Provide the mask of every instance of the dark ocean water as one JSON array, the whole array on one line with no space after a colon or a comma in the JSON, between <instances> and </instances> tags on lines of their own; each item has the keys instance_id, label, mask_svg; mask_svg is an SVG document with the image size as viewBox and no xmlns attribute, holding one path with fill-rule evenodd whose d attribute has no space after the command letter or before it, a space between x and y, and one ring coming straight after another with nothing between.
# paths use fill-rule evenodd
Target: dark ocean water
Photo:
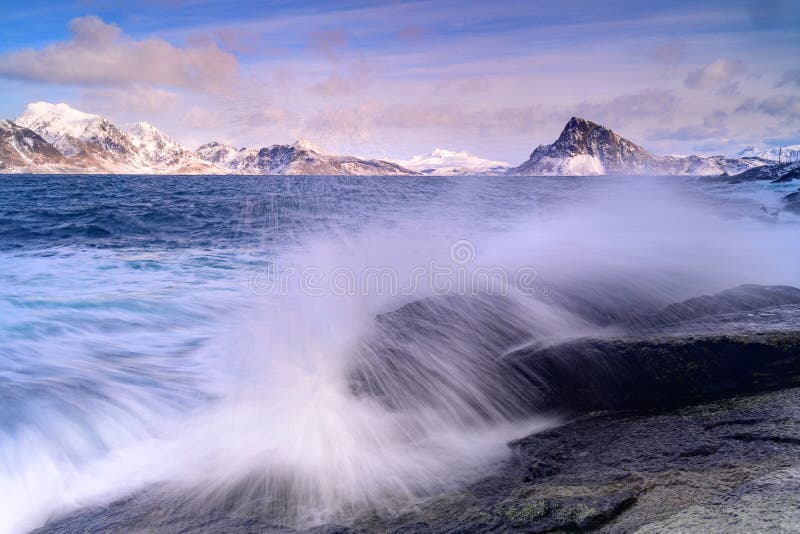
<instances>
[{"instance_id":1,"label":"dark ocean water","mask_svg":"<svg viewBox=\"0 0 800 534\"><path fill-rule=\"evenodd\" d=\"M50 514L121 495L154 482L194 477L193 468L171 460L185 456L215 480L273 468L258 455L286 455L280 466L310 480L337 478L338 482L307 498L320 518L359 486L375 493L411 493L406 480L425 476L410 465L440 475L454 466L435 463L427 449L391 448L411 414L398 423L393 415L350 407L345 388L338 387L350 345L373 315L432 292L429 286L401 294L313 296L291 287L279 295L253 287L254 273L280 274L292 269L387 268L404 275L434 259L453 260L453 243L469 244L470 261L510 270L532 266L542 283L618 278L667 300L745 282L798 283L797 221L776 213L788 186L736 185L680 178L588 179L475 177L453 178L170 176L22 176L0 176L0 496L0 532L16 532L41 524ZM489 456L488 439L462 451L458 466L472 465ZM334 477L327 470L330 449L342 450ZM426 419L414 427L448 426ZM370 439L363 438L363 421L369 421ZM496 437L501 441L516 435L505 430ZM287 453L303 449L302 461ZM458 426L446 438L467 430ZM203 449L196 458L186 452Z\"/></svg>"}]
</instances>

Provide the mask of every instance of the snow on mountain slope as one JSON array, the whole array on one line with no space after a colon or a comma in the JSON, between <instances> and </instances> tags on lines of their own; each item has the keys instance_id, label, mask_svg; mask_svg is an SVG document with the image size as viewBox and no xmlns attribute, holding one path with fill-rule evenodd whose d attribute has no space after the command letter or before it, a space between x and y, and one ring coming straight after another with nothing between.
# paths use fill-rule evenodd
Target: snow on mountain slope
<instances>
[{"instance_id":1,"label":"snow on mountain slope","mask_svg":"<svg viewBox=\"0 0 800 534\"><path fill-rule=\"evenodd\" d=\"M193 152L187 150L176 141L149 123L139 122L127 132L101 116L78 111L63 103L36 102L27 105L15 122L4 121L0 144L0 170L11 172L151 173L156 174L235 174L390 175L431 174L436 175L481 174L554 175L635 174L681 174L692 175L737 174L773 161L758 157L727 158L722 156L656 156L607 128L584 119L572 117L554 143L537 147L526 162L509 170L505 162L484 159L465 152L436 149L430 154L397 163L327 153L309 141L299 140L291 145L276 145L260 148L237 148L217 142L203 145Z\"/></svg>"},{"instance_id":2,"label":"snow on mountain slope","mask_svg":"<svg viewBox=\"0 0 800 534\"><path fill-rule=\"evenodd\" d=\"M508 171L511 174L522 175L563 176L613 174L628 175L712 175L738 173L770 162L757 158L728 158L721 156L655 156L640 146L618 135L608 128L582 118L572 117L554 143L537 147L526 162Z\"/></svg>"},{"instance_id":3,"label":"snow on mountain slope","mask_svg":"<svg viewBox=\"0 0 800 534\"><path fill-rule=\"evenodd\" d=\"M66 158L48 142L39 135L31 130L7 120L1 120L0 125L0 172L8 173L27 172L34 170L38 172L73 172Z\"/></svg>"},{"instance_id":4,"label":"snow on mountain slope","mask_svg":"<svg viewBox=\"0 0 800 534\"><path fill-rule=\"evenodd\" d=\"M658 158L641 147L630 141L619 136L609 129L581 118L572 117L555 142L549 145L541 145L534 150L527 162L509 171L513 174L554 175L642 174L650 174L656 163Z\"/></svg>"},{"instance_id":5,"label":"snow on mountain slope","mask_svg":"<svg viewBox=\"0 0 800 534\"><path fill-rule=\"evenodd\" d=\"M511 165L505 162L484 159L464 151L454 151L438 148L426 155L417 155L408 160L400 160L395 162L407 168L425 174L438 175L496 174L506 171Z\"/></svg>"},{"instance_id":6,"label":"snow on mountain slope","mask_svg":"<svg viewBox=\"0 0 800 534\"><path fill-rule=\"evenodd\" d=\"M409 175L415 172L394 163L378 160L370 160L349 156L343 156L326 153L320 148L306 141L299 140L292 145L275 145L258 149L239 149L217 142L201 146L195 153L198 157L216 165L223 167L229 172L244 174L341 175Z\"/></svg>"},{"instance_id":7,"label":"snow on mountain slope","mask_svg":"<svg viewBox=\"0 0 800 534\"><path fill-rule=\"evenodd\" d=\"M225 167L231 167L234 159L238 157L242 151L248 150L243 148L241 149L222 143L214 141L200 146L195 152L196 156L205 161Z\"/></svg>"},{"instance_id":8,"label":"snow on mountain slope","mask_svg":"<svg viewBox=\"0 0 800 534\"><path fill-rule=\"evenodd\" d=\"M752 157L764 159L777 162L779 161L783 163L800 161L800 145L792 145L788 146L776 147L760 150L753 146L750 146L738 152L735 157L741 158L744 157Z\"/></svg>"},{"instance_id":9,"label":"snow on mountain slope","mask_svg":"<svg viewBox=\"0 0 800 534\"><path fill-rule=\"evenodd\" d=\"M28 104L15 120L17 124L36 131L45 139L52 144L56 145L61 138L70 137L80 140L85 140L91 137L91 132L95 130L98 123L103 119L99 116L80 112L63 103L55 104L44 102L35 102Z\"/></svg>"},{"instance_id":10,"label":"snow on mountain slope","mask_svg":"<svg viewBox=\"0 0 800 534\"><path fill-rule=\"evenodd\" d=\"M328 155L332 155L319 146L306 139L301 138L295 141L291 146L297 150L301 150L327 156Z\"/></svg>"},{"instance_id":11,"label":"snow on mountain slope","mask_svg":"<svg viewBox=\"0 0 800 534\"><path fill-rule=\"evenodd\" d=\"M179 144L179 143L150 124L146 122L139 122L129 129L129 133L133 146L137 149L142 160L148 164L169 163L177 160L189 152Z\"/></svg>"},{"instance_id":12,"label":"snow on mountain slope","mask_svg":"<svg viewBox=\"0 0 800 534\"><path fill-rule=\"evenodd\" d=\"M141 122L134 125L129 131L125 131L103 117L78 111L63 103L55 104L36 102L28 105L18 118L20 124L37 133L65 159L69 165L79 168L80 172L204 174L238 173L243 174L393 174L404 175L417 173L390 162L329 154L308 141L300 140L292 145L278 145L257 149L238 149L219 143L210 143L202 146L195 152L188 151L173 139L149 123ZM39 171L31 166L31 172Z\"/></svg>"},{"instance_id":13,"label":"snow on mountain slope","mask_svg":"<svg viewBox=\"0 0 800 534\"><path fill-rule=\"evenodd\" d=\"M102 116L81 112L63 103L56 104L38 102L28 104L15 121L34 131L51 144L68 160L69 164L86 172L143 173L155 172L194 173L214 172L213 166L195 156L167 135L148 123L140 122L133 126L130 132L126 132Z\"/></svg>"},{"instance_id":14,"label":"snow on mountain slope","mask_svg":"<svg viewBox=\"0 0 800 534\"><path fill-rule=\"evenodd\" d=\"M36 102L27 105L21 114L16 118L15 122L36 132L58 149L66 157L81 157L85 159L108 159L119 163L131 157L136 152L129 135L103 117L78 111L63 103L55 104Z\"/></svg>"}]
</instances>

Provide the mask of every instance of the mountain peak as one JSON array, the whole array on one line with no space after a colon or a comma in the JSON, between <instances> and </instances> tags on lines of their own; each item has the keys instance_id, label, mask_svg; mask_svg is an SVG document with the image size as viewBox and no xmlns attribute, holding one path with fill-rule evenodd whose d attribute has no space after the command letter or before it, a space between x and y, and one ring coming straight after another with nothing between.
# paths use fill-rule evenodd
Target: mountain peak
<instances>
[{"instance_id":1,"label":"mountain peak","mask_svg":"<svg viewBox=\"0 0 800 534\"><path fill-rule=\"evenodd\" d=\"M604 127L594 122L581 117L574 116L566 123L565 129L572 128L588 127L593 128L604 128Z\"/></svg>"},{"instance_id":2,"label":"mountain peak","mask_svg":"<svg viewBox=\"0 0 800 534\"><path fill-rule=\"evenodd\" d=\"M634 144L618 136L611 130L599 124L580 117L572 117L567 123L561 133L556 143L561 143L566 148L570 146L579 150L579 153L590 153L583 150L591 145L590 139L593 137L598 138L604 138L604 142L616 142L621 139L634 146Z\"/></svg>"},{"instance_id":3,"label":"mountain peak","mask_svg":"<svg viewBox=\"0 0 800 534\"><path fill-rule=\"evenodd\" d=\"M145 121L140 121L131 126L129 130L133 134L142 136L147 135L160 134L165 135L156 127L149 123Z\"/></svg>"},{"instance_id":4,"label":"mountain peak","mask_svg":"<svg viewBox=\"0 0 800 534\"><path fill-rule=\"evenodd\" d=\"M327 154L322 148L317 145L306 139L301 138L296 141L292 146L294 148L300 150L304 150L318 153L319 154Z\"/></svg>"},{"instance_id":5,"label":"mountain peak","mask_svg":"<svg viewBox=\"0 0 800 534\"><path fill-rule=\"evenodd\" d=\"M177 145L177 142L158 128L147 122L142 121L135 124L128 129L129 133L138 138L142 142L154 142L163 143L171 145Z\"/></svg>"},{"instance_id":6,"label":"mountain peak","mask_svg":"<svg viewBox=\"0 0 800 534\"><path fill-rule=\"evenodd\" d=\"M542 145L536 148L527 162L512 171L523 174L564 175L628 174L638 172L650 166L655 157L643 148L628 140L623 138L604 126L583 118L573 116L567 123L556 141L549 145Z\"/></svg>"},{"instance_id":7,"label":"mountain peak","mask_svg":"<svg viewBox=\"0 0 800 534\"><path fill-rule=\"evenodd\" d=\"M726 158L722 156L699 157L695 156L655 156L640 146L618 135L609 128L580 117L571 117L557 139L551 144L538 146L527 161L517 167L510 169L508 173L520 175L563 176L615 174L632 175L650 174L713 175L727 172L736 174L754 166L762 165L764 160L753 158L749 160Z\"/></svg>"},{"instance_id":8,"label":"mountain peak","mask_svg":"<svg viewBox=\"0 0 800 534\"><path fill-rule=\"evenodd\" d=\"M71 143L68 138L83 139L93 134L99 125L108 122L100 116L82 112L75 109L64 103L33 102L28 104L15 120L17 124L35 131L49 142L57 145L61 142L60 149L70 151L68 147Z\"/></svg>"},{"instance_id":9,"label":"mountain peak","mask_svg":"<svg viewBox=\"0 0 800 534\"><path fill-rule=\"evenodd\" d=\"M21 114L17 117L16 122L22 124L29 122L44 120L51 122L55 120L72 123L92 121L101 119L100 116L82 112L75 109L63 102L54 104L47 102L40 101L27 104Z\"/></svg>"}]
</instances>

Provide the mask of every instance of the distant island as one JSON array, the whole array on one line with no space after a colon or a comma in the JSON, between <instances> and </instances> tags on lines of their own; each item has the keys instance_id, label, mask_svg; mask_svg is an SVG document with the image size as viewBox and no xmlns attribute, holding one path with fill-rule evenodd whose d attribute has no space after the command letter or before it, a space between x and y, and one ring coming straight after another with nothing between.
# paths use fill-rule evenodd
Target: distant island
<instances>
[{"instance_id":1,"label":"distant island","mask_svg":"<svg viewBox=\"0 0 800 534\"><path fill-rule=\"evenodd\" d=\"M15 120L0 121L0 173L63 174L233 174L256 175L504 175L531 176L644 175L667 175L730 176L746 179L792 180L800 170L800 147L790 147L759 152L750 146L735 156L658 156L603 126L580 117L572 117L553 144L539 145L524 163L514 167L504 162L484 159L465 152L436 149L430 154L403 161L391 161L332 154L306 141L300 140L290 145L279 144L258 148L239 148L219 142L206 143L192 152L150 123L140 122L126 130L101 116L78 111L63 103L30 103Z\"/></svg>"}]
</instances>

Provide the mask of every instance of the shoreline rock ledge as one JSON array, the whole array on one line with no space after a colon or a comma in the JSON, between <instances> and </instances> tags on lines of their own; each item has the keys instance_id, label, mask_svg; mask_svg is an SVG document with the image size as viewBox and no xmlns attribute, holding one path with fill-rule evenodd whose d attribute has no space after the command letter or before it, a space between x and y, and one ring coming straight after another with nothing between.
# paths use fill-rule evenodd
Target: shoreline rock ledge
<instances>
[{"instance_id":1,"label":"shoreline rock ledge","mask_svg":"<svg viewBox=\"0 0 800 534\"><path fill-rule=\"evenodd\" d=\"M487 476L460 489L426 500L393 517L365 513L346 525L323 525L307 531L320 533L371 532L421 533L546 532L795 532L800 531L800 371L800 288L743 286L714 295L699 297L634 316L615 314L620 336L580 339L546 347L523 347L497 360L498 370L517 386L528 388L534 409L566 416L565 425L510 442L511 457ZM46 533L125 531L177 532L296 532L260 517L218 510L164 513L163 505L143 494L53 520L35 532Z\"/></svg>"}]
</instances>

